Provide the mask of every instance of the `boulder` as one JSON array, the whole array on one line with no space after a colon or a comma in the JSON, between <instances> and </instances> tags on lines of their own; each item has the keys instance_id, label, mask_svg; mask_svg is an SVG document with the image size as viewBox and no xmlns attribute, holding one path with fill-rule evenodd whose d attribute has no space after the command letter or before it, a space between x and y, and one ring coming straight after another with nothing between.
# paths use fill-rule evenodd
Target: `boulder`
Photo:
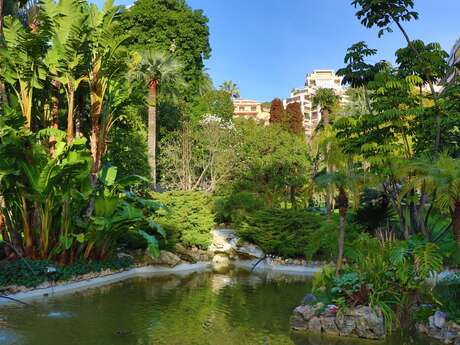
<instances>
[{"instance_id":1,"label":"boulder","mask_svg":"<svg viewBox=\"0 0 460 345\"><path fill-rule=\"evenodd\" d=\"M336 318L336 322L339 329L339 335L342 336L351 336L353 335L356 328L356 322L354 317L352 316L348 316L343 314L339 314Z\"/></svg>"},{"instance_id":2,"label":"boulder","mask_svg":"<svg viewBox=\"0 0 460 345\"><path fill-rule=\"evenodd\" d=\"M176 244L175 249L176 253L182 260L193 263L210 261L211 258L208 252L204 250L201 250L197 248L187 248L180 244Z\"/></svg>"},{"instance_id":3,"label":"boulder","mask_svg":"<svg viewBox=\"0 0 460 345\"><path fill-rule=\"evenodd\" d=\"M233 255L236 251L238 240L234 230L228 229L219 229L211 231L212 237L212 243L210 247L209 246L209 251L215 254L225 254L228 256Z\"/></svg>"},{"instance_id":4,"label":"boulder","mask_svg":"<svg viewBox=\"0 0 460 345\"><path fill-rule=\"evenodd\" d=\"M384 318L380 310L365 306L359 306L338 314L336 312L337 307L333 305L325 306L320 302L315 305L302 305L296 308L291 319L291 328L298 330L305 330L315 333L322 333L332 336L339 336L357 337L369 339L381 339L385 338Z\"/></svg>"},{"instance_id":5,"label":"boulder","mask_svg":"<svg viewBox=\"0 0 460 345\"><path fill-rule=\"evenodd\" d=\"M321 326L323 331L326 335L337 336L339 335L339 330L336 324L336 317L321 317L320 322L321 320Z\"/></svg>"},{"instance_id":6,"label":"boulder","mask_svg":"<svg viewBox=\"0 0 460 345\"><path fill-rule=\"evenodd\" d=\"M242 243L244 244L238 245L235 249L236 253L239 257L241 259L246 260L257 259L261 259L265 257L265 254L261 248L256 245L247 243Z\"/></svg>"},{"instance_id":7,"label":"boulder","mask_svg":"<svg viewBox=\"0 0 460 345\"><path fill-rule=\"evenodd\" d=\"M308 322L308 329L313 332L318 332L319 334L322 330L321 318L320 320L320 318L315 316L316 317L312 317Z\"/></svg>"},{"instance_id":8,"label":"boulder","mask_svg":"<svg viewBox=\"0 0 460 345\"><path fill-rule=\"evenodd\" d=\"M434 326L440 329L443 328L447 321L447 314L441 311L436 311L433 317L433 320Z\"/></svg>"},{"instance_id":9,"label":"boulder","mask_svg":"<svg viewBox=\"0 0 460 345\"><path fill-rule=\"evenodd\" d=\"M167 251L161 250L160 252L160 256L157 258L152 257L148 252L145 256L145 262L150 265L154 265L165 266L174 267L178 265L181 261L180 257L179 257L173 253Z\"/></svg>"}]
</instances>

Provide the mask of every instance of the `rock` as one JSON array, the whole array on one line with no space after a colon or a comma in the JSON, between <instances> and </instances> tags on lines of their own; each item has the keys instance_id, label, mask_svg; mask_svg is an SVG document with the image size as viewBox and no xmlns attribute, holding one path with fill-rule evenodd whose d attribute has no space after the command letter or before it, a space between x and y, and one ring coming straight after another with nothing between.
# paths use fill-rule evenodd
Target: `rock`
<instances>
[{"instance_id":1,"label":"rock","mask_svg":"<svg viewBox=\"0 0 460 345\"><path fill-rule=\"evenodd\" d=\"M303 298L302 303L302 305L312 305L316 303L317 301L317 299L315 295L313 294L308 294Z\"/></svg>"},{"instance_id":2,"label":"rock","mask_svg":"<svg viewBox=\"0 0 460 345\"><path fill-rule=\"evenodd\" d=\"M426 334L426 336L429 332L429 329L428 328L425 324L421 323L418 323L416 326L416 328L417 332L421 334Z\"/></svg>"},{"instance_id":3,"label":"rock","mask_svg":"<svg viewBox=\"0 0 460 345\"><path fill-rule=\"evenodd\" d=\"M237 247L238 239L234 231L230 229L220 229L212 231L212 243L209 249L212 253L217 254L224 254L231 255L235 253Z\"/></svg>"},{"instance_id":4,"label":"rock","mask_svg":"<svg viewBox=\"0 0 460 345\"><path fill-rule=\"evenodd\" d=\"M354 309L354 314L356 318L356 332L358 335L360 337L368 339L380 339L385 337L384 320L382 316L377 315L377 312L371 308L367 306L362 306Z\"/></svg>"},{"instance_id":5,"label":"rock","mask_svg":"<svg viewBox=\"0 0 460 345\"><path fill-rule=\"evenodd\" d=\"M447 328L445 328L441 330L441 336L444 343L449 344L453 343L456 338L457 338L457 334L458 333L447 330Z\"/></svg>"},{"instance_id":6,"label":"rock","mask_svg":"<svg viewBox=\"0 0 460 345\"><path fill-rule=\"evenodd\" d=\"M436 311L433 317L434 319L434 326L440 329L446 324L447 320L447 314L441 311Z\"/></svg>"},{"instance_id":7,"label":"rock","mask_svg":"<svg viewBox=\"0 0 460 345\"><path fill-rule=\"evenodd\" d=\"M347 316L343 314L339 314L336 319L336 322L339 329L339 332L340 336L351 336L353 335L356 328L356 324L355 319L353 316Z\"/></svg>"},{"instance_id":8,"label":"rock","mask_svg":"<svg viewBox=\"0 0 460 345\"><path fill-rule=\"evenodd\" d=\"M428 319L428 324L429 328L435 328L434 320L434 316L430 316Z\"/></svg>"},{"instance_id":9,"label":"rock","mask_svg":"<svg viewBox=\"0 0 460 345\"><path fill-rule=\"evenodd\" d=\"M460 335L458 338L456 338L455 342L454 340L454 345L460 345Z\"/></svg>"},{"instance_id":10,"label":"rock","mask_svg":"<svg viewBox=\"0 0 460 345\"><path fill-rule=\"evenodd\" d=\"M322 329L321 320L319 317L313 317L309 320L308 325L308 329L313 332L316 332L321 333Z\"/></svg>"},{"instance_id":11,"label":"rock","mask_svg":"<svg viewBox=\"0 0 460 345\"><path fill-rule=\"evenodd\" d=\"M157 258L152 257L150 254L145 255L145 260L147 264L174 267L178 265L181 261L180 257L179 257L173 253L166 251L162 250L161 252L160 250L160 256Z\"/></svg>"},{"instance_id":12,"label":"rock","mask_svg":"<svg viewBox=\"0 0 460 345\"><path fill-rule=\"evenodd\" d=\"M321 326L323 331L326 335L336 336L339 335L339 330L336 324L336 318L334 317L322 317L320 318L321 322Z\"/></svg>"},{"instance_id":13,"label":"rock","mask_svg":"<svg viewBox=\"0 0 460 345\"><path fill-rule=\"evenodd\" d=\"M180 244L176 244L175 249L176 253L182 260L187 261L193 263L210 261L211 258L208 252L197 248L190 248L192 249L187 248Z\"/></svg>"},{"instance_id":14,"label":"rock","mask_svg":"<svg viewBox=\"0 0 460 345\"><path fill-rule=\"evenodd\" d=\"M256 245L247 243L242 243L244 244L238 245L235 249L236 253L240 258L244 260L257 259L261 259L265 257L265 255L262 249Z\"/></svg>"},{"instance_id":15,"label":"rock","mask_svg":"<svg viewBox=\"0 0 460 345\"><path fill-rule=\"evenodd\" d=\"M290 321L290 325L292 329L299 331L307 331L308 329L308 321L307 321L299 314L295 314L291 316Z\"/></svg>"},{"instance_id":16,"label":"rock","mask_svg":"<svg viewBox=\"0 0 460 345\"><path fill-rule=\"evenodd\" d=\"M315 308L309 305L301 305L294 310L294 313L299 315L303 317L302 318L308 321L314 316L315 316Z\"/></svg>"}]
</instances>

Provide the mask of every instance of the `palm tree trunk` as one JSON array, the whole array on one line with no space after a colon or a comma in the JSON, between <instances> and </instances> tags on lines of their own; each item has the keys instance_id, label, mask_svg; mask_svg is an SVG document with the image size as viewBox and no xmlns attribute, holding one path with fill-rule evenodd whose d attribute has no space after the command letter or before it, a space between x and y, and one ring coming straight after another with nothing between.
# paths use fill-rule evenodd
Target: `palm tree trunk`
<instances>
[{"instance_id":1,"label":"palm tree trunk","mask_svg":"<svg viewBox=\"0 0 460 345\"><path fill-rule=\"evenodd\" d=\"M340 186L339 191L339 195L337 199L337 202L339 210L339 226L338 249L338 254L337 261L336 274L338 275L342 267L344 252L345 231L346 223L346 216L348 205L348 197L344 188Z\"/></svg>"},{"instance_id":2,"label":"palm tree trunk","mask_svg":"<svg viewBox=\"0 0 460 345\"><path fill-rule=\"evenodd\" d=\"M328 127L329 125L329 113L328 109L322 109L322 116L324 128Z\"/></svg>"},{"instance_id":3,"label":"palm tree trunk","mask_svg":"<svg viewBox=\"0 0 460 345\"><path fill-rule=\"evenodd\" d=\"M4 105L7 104L8 100L7 98L6 87L3 81L0 81L0 100L1 108L4 109ZM0 0L0 41L3 35L3 14L4 0Z\"/></svg>"},{"instance_id":4,"label":"palm tree trunk","mask_svg":"<svg viewBox=\"0 0 460 345\"><path fill-rule=\"evenodd\" d=\"M67 101L68 105L67 122L67 136L68 144L71 144L73 141L74 133L73 129L74 125L73 121L74 105L74 92L73 87L74 86L69 83L67 86Z\"/></svg>"},{"instance_id":5,"label":"palm tree trunk","mask_svg":"<svg viewBox=\"0 0 460 345\"><path fill-rule=\"evenodd\" d=\"M460 249L460 201L456 201L455 204L454 209L452 213L452 218L453 230L456 242L459 249Z\"/></svg>"},{"instance_id":6,"label":"palm tree trunk","mask_svg":"<svg viewBox=\"0 0 460 345\"><path fill-rule=\"evenodd\" d=\"M148 108L148 158L150 169L150 173L154 189L156 186L156 107L157 89L158 83L155 79L149 82Z\"/></svg>"},{"instance_id":7,"label":"palm tree trunk","mask_svg":"<svg viewBox=\"0 0 460 345\"><path fill-rule=\"evenodd\" d=\"M78 88L77 87L76 95L76 99L75 120L75 138L76 136L78 138L82 136L82 122L84 107L84 94L81 88L82 87Z\"/></svg>"}]
</instances>

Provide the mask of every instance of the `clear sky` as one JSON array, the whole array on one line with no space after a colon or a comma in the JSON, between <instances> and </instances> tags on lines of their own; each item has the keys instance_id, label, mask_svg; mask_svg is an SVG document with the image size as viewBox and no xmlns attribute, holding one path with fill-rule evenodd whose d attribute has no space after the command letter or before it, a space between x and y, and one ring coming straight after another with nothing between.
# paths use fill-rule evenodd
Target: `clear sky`
<instances>
[{"instance_id":1,"label":"clear sky","mask_svg":"<svg viewBox=\"0 0 460 345\"><path fill-rule=\"evenodd\" d=\"M305 74L315 69L338 68L342 67L345 50L355 42L363 40L371 47L379 50L376 60L384 59L394 61L394 50L405 45L402 35L395 27L394 33L386 34L381 38L377 38L377 29L368 29L362 26L354 15L355 10L350 4L351 0L188 0L189 5L195 9L201 8L209 19L211 36L212 58L205 63L216 86L225 80L233 80L240 88L242 97L266 101L279 97L286 98L292 88L304 86ZM416 9L420 15L420 20L405 25L412 39L421 39L427 42L438 41L449 53L455 41L460 37L460 0L415 0ZM129 4L133 0L118 0L117 4Z\"/></svg>"}]
</instances>

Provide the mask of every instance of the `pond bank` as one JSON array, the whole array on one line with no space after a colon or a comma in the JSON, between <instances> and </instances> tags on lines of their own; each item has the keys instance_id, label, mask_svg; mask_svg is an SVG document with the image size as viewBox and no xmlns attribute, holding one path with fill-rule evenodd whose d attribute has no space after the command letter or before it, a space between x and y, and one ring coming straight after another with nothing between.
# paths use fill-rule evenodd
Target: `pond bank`
<instances>
[{"instance_id":1,"label":"pond bank","mask_svg":"<svg viewBox=\"0 0 460 345\"><path fill-rule=\"evenodd\" d=\"M172 274L177 275L186 275L213 269L213 262L199 262L197 263L183 263L173 267L157 266L146 266L133 268L123 271L102 274L98 276L85 279L77 280L62 282L54 286L38 287L30 290L6 295L7 297L26 302L35 300L44 299L53 296L68 294L88 289L95 288L111 284L135 277L142 277L159 276ZM262 262L255 267L255 272L275 272L279 274L292 275L299 275L310 276L321 270L321 267L311 267L291 265L274 265ZM232 262L233 267L245 270L250 271L257 262L257 260L237 260ZM0 306L15 303L14 301L0 297Z\"/></svg>"},{"instance_id":2,"label":"pond bank","mask_svg":"<svg viewBox=\"0 0 460 345\"><path fill-rule=\"evenodd\" d=\"M134 268L128 270L100 276L88 279L77 281L64 282L57 285L44 288L37 288L27 291L6 295L10 298L13 298L22 301L28 301L46 298L50 296L63 295L111 284L135 277L145 277L159 275L177 274L180 275L204 271L211 268L211 264L207 262L202 263L186 264L181 264L171 268L167 267L149 266ZM16 303L8 299L0 298L0 306L8 304Z\"/></svg>"}]
</instances>

